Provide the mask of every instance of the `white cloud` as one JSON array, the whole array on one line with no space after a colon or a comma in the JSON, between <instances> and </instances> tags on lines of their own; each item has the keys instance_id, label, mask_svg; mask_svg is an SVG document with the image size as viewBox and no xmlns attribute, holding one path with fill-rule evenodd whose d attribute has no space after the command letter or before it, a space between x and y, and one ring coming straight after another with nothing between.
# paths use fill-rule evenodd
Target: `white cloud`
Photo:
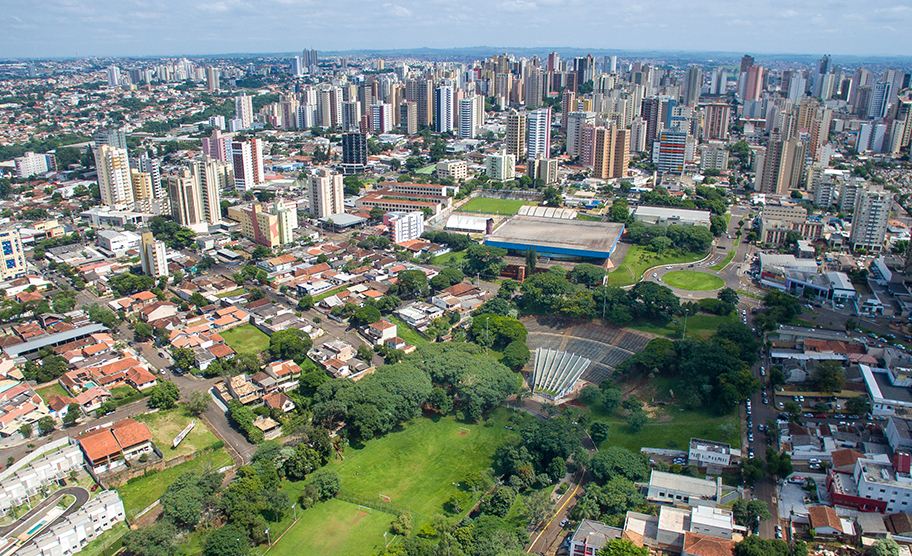
<instances>
[{"instance_id":1,"label":"white cloud","mask_svg":"<svg viewBox=\"0 0 912 556\"><path fill-rule=\"evenodd\" d=\"M785 18L792 18L798 16L799 14L797 11L790 9L781 13L780 15Z\"/></svg>"}]
</instances>

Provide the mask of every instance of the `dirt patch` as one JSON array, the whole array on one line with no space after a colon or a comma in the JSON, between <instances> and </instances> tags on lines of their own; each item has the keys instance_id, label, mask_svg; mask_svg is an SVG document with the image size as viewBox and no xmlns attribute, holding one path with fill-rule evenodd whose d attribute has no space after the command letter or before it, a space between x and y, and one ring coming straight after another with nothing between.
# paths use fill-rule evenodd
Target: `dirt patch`
<instances>
[{"instance_id":1,"label":"dirt patch","mask_svg":"<svg viewBox=\"0 0 912 556\"><path fill-rule=\"evenodd\" d=\"M460 431L460 436L464 436L468 434L468 432L464 431Z\"/></svg>"}]
</instances>

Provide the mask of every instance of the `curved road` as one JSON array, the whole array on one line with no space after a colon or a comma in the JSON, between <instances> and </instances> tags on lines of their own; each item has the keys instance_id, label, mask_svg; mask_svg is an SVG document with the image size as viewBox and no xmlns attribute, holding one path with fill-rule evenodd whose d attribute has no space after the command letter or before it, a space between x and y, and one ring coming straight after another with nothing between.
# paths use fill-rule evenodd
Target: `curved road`
<instances>
[{"instance_id":1,"label":"curved road","mask_svg":"<svg viewBox=\"0 0 912 556\"><path fill-rule=\"evenodd\" d=\"M53 493L46 499L40 503L22 517L15 522L9 525L0 528L0 537L4 537L9 536L14 537L30 529L34 524L47 510L58 502L64 495L73 495L76 499L74 503L60 516L50 524L44 526L44 530L63 521L67 516L81 508L90 499L90 492L83 487L73 486L71 487L65 487ZM23 530L17 532L17 529Z\"/></svg>"}]
</instances>

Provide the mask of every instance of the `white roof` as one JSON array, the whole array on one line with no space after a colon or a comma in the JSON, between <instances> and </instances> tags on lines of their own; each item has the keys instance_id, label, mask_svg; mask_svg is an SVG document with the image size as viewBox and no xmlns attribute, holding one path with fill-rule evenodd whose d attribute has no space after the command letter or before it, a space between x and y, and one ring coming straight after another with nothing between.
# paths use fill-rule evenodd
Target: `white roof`
<instances>
[{"instance_id":1,"label":"white roof","mask_svg":"<svg viewBox=\"0 0 912 556\"><path fill-rule=\"evenodd\" d=\"M474 230L480 233L484 233L486 230L488 218L454 214L447 219L445 229Z\"/></svg>"},{"instance_id":2,"label":"white roof","mask_svg":"<svg viewBox=\"0 0 912 556\"><path fill-rule=\"evenodd\" d=\"M676 491L685 491L697 497L711 498L717 494L717 486L715 481L708 480L652 470L649 482L650 487L667 488Z\"/></svg>"}]
</instances>

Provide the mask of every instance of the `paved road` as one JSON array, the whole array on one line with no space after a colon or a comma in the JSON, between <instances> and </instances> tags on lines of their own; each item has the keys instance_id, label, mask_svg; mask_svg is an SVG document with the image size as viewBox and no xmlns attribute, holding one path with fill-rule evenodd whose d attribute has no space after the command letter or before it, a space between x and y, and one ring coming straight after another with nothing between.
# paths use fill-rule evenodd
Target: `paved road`
<instances>
[{"instance_id":1,"label":"paved road","mask_svg":"<svg viewBox=\"0 0 912 556\"><path fill-rule=\"evenodd\" d=\"M75 503L54 521L49 526L59 524L65 517L81 508L89 499L90 495L89 491L82 487L73 486L62 488L52 494L15 522L6 526L0 528L0 537L13 536L17 536L29 530L44 515L45 511L57 503L64 495L73 495L76 499ZM46 524L45 528L50 527Z\"/></svg>"}]
</instances>

